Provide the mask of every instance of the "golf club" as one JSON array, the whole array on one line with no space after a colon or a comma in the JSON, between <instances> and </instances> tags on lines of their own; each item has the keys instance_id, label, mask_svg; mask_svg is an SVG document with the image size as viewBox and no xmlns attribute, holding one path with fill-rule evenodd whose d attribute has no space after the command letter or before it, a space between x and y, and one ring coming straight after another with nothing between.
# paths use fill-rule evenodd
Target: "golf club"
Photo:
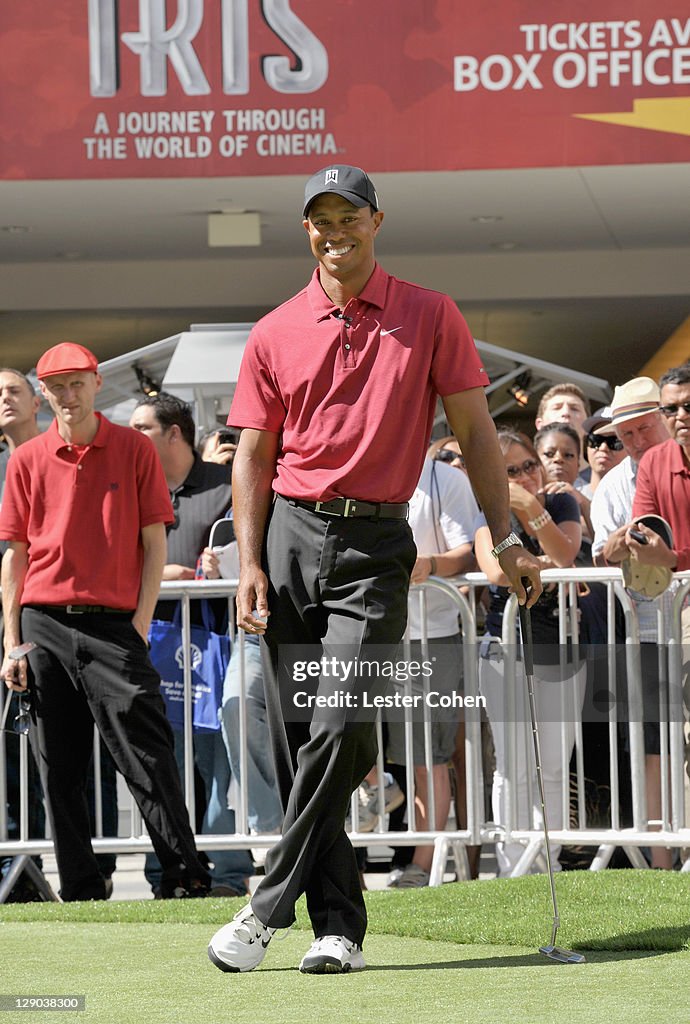
<instances>
[{"instance_id":1,"label":"golf club","mask_svg":"<svg viewBox=\"0 0 690 1024\"><path fill-rule=\"evenodd\" d=\"M555 945L560 921L556 895L546 808L534 688L534 672L531 615L526 605L520 605L519 610L523 655L523 661L528 693L538 788L541 806L546 857L553 910L553 921L550 945L539 946L539 951L550 959L560 963L585 963L584 955ZM528 590L529 580L523 579L523 586Z\"/></svg>"},{"instance_id":2,"label":"golf club","mask_svg":"<svg viewBox=\"0 0 690 1024\"><path fill-rule=\"evenodd\" d=\"M2 717L0 724L0 731L4 731L10 708L13 694L13 691L8 689L6 694L6 698L3 712Z\"/></svg>"}]
</instances>

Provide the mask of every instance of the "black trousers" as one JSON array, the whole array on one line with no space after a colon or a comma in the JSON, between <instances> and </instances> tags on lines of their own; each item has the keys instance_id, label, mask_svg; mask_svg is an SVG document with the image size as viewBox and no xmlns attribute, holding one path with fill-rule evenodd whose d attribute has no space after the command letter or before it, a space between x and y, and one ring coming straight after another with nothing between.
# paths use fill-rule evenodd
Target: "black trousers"
<instances>
[{"instance_id":1,"label":"black trousers","mask_svg":"<svg viewBox=\"0 0 690 1024\"><path fill-rule=\"evenodd\" d=\"M293 691L309 688L314 695L327 696L336 690L361 689L353 679L343 682L323 673L310 681L311 687L286 683L282 667L286 645L311 660L315 651L340 659L367 657L366 647L374 644L379 658L383 649L396 649L406 627L409 578L417 554L409 525L403 520L361 520L330 517L296 507L279 497L273 507L266 536L265 567L269 581L269 625L262 644L268 717L279 788L285 812L282 838L267 855L266 873L252 899L252 907L263 924L276 928L292 924L296 900L305 892L315 937L337 933L361 945L367 920L354 850L343 828L351 794L372 767L377 754L374 713L365 714L364 721L345 707L321 708L297 721Z\"/></svg>"},{"instance_id":2,"label":"black trousers","mask_svg":"<svg viewBox=\"0 0 690 1024\"><path fill-rule=\"evenodd\" d=\"M47 800L63 900L103 898L105 890L103 877L91 846L86 778L93 751L94 721L118 769L124 777L145 819L149 834L164 871L164 878L188 877L207 881L207 873L199 862L181 789L173 749L173 740L159 688L160 678L149 660L147 646L125 615L92 613L74 615L44 606L22 608L22 637L39 645L28 657L33 720L31 737Z\"/></svg>"}]
</instances>

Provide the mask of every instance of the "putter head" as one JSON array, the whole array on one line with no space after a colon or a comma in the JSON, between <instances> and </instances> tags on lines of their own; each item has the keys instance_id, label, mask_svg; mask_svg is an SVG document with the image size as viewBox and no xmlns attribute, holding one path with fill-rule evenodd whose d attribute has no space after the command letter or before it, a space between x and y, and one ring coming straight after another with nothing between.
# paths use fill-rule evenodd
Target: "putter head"
<instances>
[{"instance_id":1,"label":"putter head","mask_svg":"<svg viewBox=\"0 0 690 1024\"><path fill-rule=\"evenodd\" d=\"M554 945L548 945L539 948L539 952L551 959L560 963L585 963L585 955Z\"/></svg>"}]
</instances>

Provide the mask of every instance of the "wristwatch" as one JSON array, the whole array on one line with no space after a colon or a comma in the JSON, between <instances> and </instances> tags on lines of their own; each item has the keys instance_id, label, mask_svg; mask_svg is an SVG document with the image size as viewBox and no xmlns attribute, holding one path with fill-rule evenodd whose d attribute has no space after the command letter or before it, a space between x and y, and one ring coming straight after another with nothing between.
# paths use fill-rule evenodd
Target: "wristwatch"
<instances>
[{"instance_id":1,"label":"wristwatch","mask_svg":"<svg viewBox=\"0 0 690 1024\"><path fill-rule=\"evenodd\" d=\"M507 537L492 549L491 554L497 559L503 551L512 546L518 546L522 547L524 546L519 536L513 531L507 536Z\"/></svg>"}]
</instances>

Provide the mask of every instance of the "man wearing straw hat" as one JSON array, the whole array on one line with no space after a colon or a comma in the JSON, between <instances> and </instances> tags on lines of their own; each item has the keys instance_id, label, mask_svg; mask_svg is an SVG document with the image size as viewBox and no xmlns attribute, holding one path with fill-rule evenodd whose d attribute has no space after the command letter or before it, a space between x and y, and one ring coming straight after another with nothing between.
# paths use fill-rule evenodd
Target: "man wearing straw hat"
<instances>
[{"instance_id":1,"label":"man wearing straw hat","mask_svg":"<svg viewBox=\"0 0 690 1024\"><path fill-rule=\"evenodd\" d=\"M670 571L659 565L647 565L636 557L637 543L629 532L635 528L632 512L640 460L649 450L669 439L666 421L659 408L660 392L656 382L647 377L637 377L616 388L611 406L611 422L628 456L603 478L593 497L590 513L595 533L592 549L595 565L620 565L637 607L641 645L640 656L643 684L645 771L648 814L651 819L659 819L661 812L661 780L657 611L658 603L654 598L662 594L670 581ZM653 846L651 856L652 867L672 868L671 851ZM611 428L605 426L595 429L601 433Z\"/></svg>"}]
</instances>

